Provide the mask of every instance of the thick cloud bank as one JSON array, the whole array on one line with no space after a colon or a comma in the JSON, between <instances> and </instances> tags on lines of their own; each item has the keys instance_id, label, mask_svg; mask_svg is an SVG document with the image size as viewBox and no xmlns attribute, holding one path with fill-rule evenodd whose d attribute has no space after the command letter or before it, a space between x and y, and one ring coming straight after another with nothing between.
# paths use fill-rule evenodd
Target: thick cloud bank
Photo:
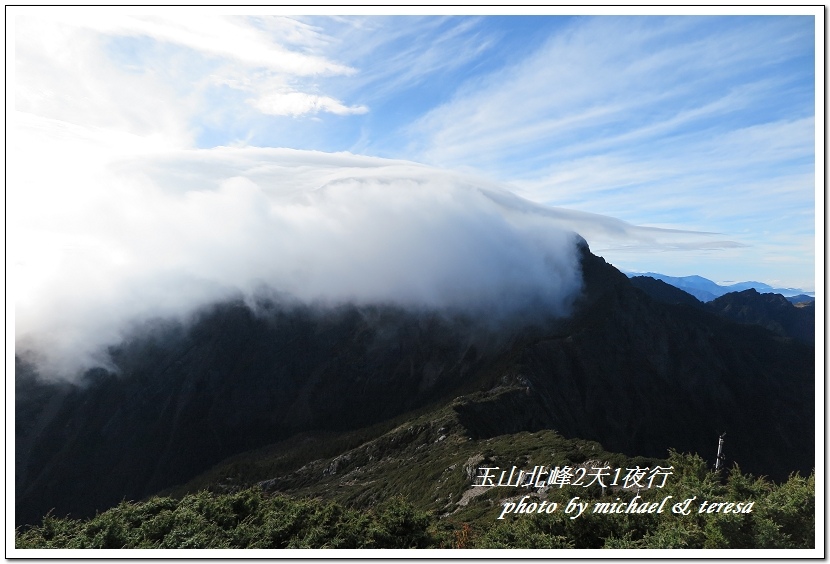
<instances>
[{"instance_id":1,"label":"thick cloud bank","mask_svg":"<svg viewBox=\"0 0 830 564\"><path fill-rule=\"evenodd\" d=\"M120 153L111 149L125 144L85 138L79 131L66 131L53 148L36 134L39 151L27 150L25 134L15 156L15 182L26 182L26 188L15 186L14 249L16 352L35 352L44 372L66 375L105 361L105 346L118 343L132 323L161 316L184 319L198 307L242 294L248 297L266 288L307 303L393 303L409 307L447 308L500 317L528 307L543 307L553 315L565 315L581 284L572 226L556 214L479 180L402 161L279 149L223 148L208 150L158 151L142 146ZM45 162L31 162L37 153Z\"/></svg>"}]
</instances>

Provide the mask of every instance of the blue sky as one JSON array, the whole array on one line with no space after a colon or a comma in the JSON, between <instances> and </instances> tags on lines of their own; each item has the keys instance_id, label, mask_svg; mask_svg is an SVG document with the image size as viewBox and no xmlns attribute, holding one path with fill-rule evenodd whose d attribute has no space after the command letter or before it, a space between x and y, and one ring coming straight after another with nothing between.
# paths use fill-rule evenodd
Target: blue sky
<instances>
[{"instance_id":1,"label":"blue sky","mask_svg":"<svg viewBox=\"0 0 830 564\"><path fill-rule=\"evenodd\" d=\"M673 242L588 237L593 250L620 268L679 276L697 274L719 281L753 280L813 290L815 283L815 24L812 16L478 16L448 17L394 16L222 16L196 9L132 14L122 9L53 10L21 13L15 24L14 109L21 115L40 118L41 129L77 126L176 150L220 147L276 147L404 160L480 177L540 204L606 216L634 225L702 233Z\"/></svg>"}]
</instances>

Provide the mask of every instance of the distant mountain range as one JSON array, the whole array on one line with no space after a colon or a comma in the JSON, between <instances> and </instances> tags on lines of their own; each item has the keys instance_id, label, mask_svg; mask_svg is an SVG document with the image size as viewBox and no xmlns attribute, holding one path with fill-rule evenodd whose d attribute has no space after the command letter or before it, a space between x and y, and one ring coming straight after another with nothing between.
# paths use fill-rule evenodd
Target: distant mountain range
<instances>
[{"instance_id":1,"label":"distant mountain range","mask_svg":"<svg viewBox=\"0 0 830 564\"><path fill-rule=\"evenodd\" d=\"M666 304L683 305L711 312L738 323L761 326L784 338L792 338L807 344L815 344L815 305L814 298L803 294L788 298L776 293L761 293L752 288L740 291L730 292L706 303L699 300L687 292L655 278L643 276L633 276L628 279L633 286L643 291L653 299Z\"/></svg>"},{"instance_id":2,"label":"distant mountain range","mask_svg":"<svg viewBox=\"0 0 830 564\"><path fill-rule=\"evenodd\" d=\"M765 283L754 281L739 282L731 285L720 285L711 280L697 275L674 277L652 272L640 273L636 272L622 271L629 277L651 277L681 289L704 302L708 302L730 292L738 292L752 288L760 293L771 293L780 294L787 298L792 303L814 300L814 293L795 288L775 288Z\"/></svg>"}]
</instances>

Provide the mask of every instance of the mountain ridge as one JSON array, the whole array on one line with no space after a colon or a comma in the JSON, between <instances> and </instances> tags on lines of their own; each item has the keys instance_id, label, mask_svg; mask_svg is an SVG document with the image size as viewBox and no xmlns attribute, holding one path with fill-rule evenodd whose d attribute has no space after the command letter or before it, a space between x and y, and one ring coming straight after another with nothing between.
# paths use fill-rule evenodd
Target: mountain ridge
<instances>
[{"instance_id":1,"label":"mountain ridge","mask_svg":"<svg viewBox=\"0 0 830 564\"><path fill-rule=\"evenodd\" d=\"M741 291L730 292L708 302L702 302L687 292L664 282L650 277L637 276L629 278L631 283L657 301L668 304L680 304L698 309L712 312L723 318L739 323L760 326L782 337L795 339L807 344L815 344L815 310L814 301L801 301L801 296L788 298L776 293L760 293L753 288Z\"/></svg>"},{"instance_id":2,"label":"mountain ridge","mask_svg":"<svg viewBox=\"0 0 830 564\"><path fill-rule=\"evenodd\" d=\"M806 474L814 466L814 348L777 337L761 327L736 324L710 312L655 301L583 244L580 249L584 287L573 316L494 335L480 329L468 319L431 312L414 313L391 307L346 307L328 311L263 304L256 313L241 301L221 304L204 311L196 324L187 329L163 324L111 351L120 374L100 369L87 372L85 385L59 389L40 383L33 369L18 362L16 408L30 419L18 422L20 458L26 462L16 475L17 523L34 522L53 507L57 514L89 515L125 499L138 499L187 481L228 457L304 433L354 431L422 409L451 405L469 440L480 441L500 435L553 429L563 437L599 442L608 451L650 457L664 457L669 448L691 452L709 452L720 433L729 429L732 456L747 470L783 478L796 469Z\"/></svg>"}]
</instances>

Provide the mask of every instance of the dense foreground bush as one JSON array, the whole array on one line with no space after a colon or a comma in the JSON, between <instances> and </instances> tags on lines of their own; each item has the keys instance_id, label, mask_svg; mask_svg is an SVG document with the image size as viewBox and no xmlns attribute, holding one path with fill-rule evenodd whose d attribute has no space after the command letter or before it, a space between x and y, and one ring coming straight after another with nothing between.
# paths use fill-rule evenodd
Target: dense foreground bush
<instances>
[{"instance_id":1,"label":"dense foreground bush","mask_svg":"<svg viewBox=\"0 0 830 564\"><path fill-rule=\"evenodd\" d=\"M352 509L330 502L265 494L258 487L230 494L198 493L179 499L157 497L142 503L125 503L85 521L47 516L39 526L16 532L16 548L489 548L815 548L815 475L805 478L795 474L783 485L743 474L736 466L725 477L708 470L704 461L696 456L672 454L668 461L675 470L665 487L640 491L643 501L655 502L672 495L671 504L695 496L688 515L672 513L668 504L665 512L639 514L586 512L574 520L562 510L547 514L508 515L504 520L495 519L501 512L497 502L492 507L493 521L463 522L463 513L441 520L396 497L368 511ZM574 494L591 503L612 501L627 502L636 494L622 491L595 493L579 488L551 490L547 499L560 503L560 509ZM702 513L697 509L701 502L753 502L751 513Z\"/></svg>"},{"instance_id":2,"label":"dense foreground bush","mask_svg":"<svg viewBox=\"0 0 830 564\"><path fill-rule=\"evenodd\" d=\"M203 492L177 500L170 498L155 498L143 503L125 503L85 521L47 516L41 525L17 535L16 548L421 548L435 545L436 540L427 533L430 517L400 499L392 499L376 512L363 512L316 500L295 500L281 496L267 496L256 487L238 493L219 495Z\"/></svg>"},{"instance_id":3,"label":"dense foreground bush","mask_svg":"<svg viewBox=\"0 0 830 564\"><path fill-rule=\"evenodd\" d=\"M664 487L640 491L643 502L659 502L667 496L672 496L663 513L627 514L605 514L592 512L595 503L617 501L623 506L634 497L634 493L610 492L603 496L587 499L585 493L577 492L591 507L579 517L573 519L562 511L539 515L510 515L472 540L471 545L482 548L524 547L529 548L683 548L702 549L751 548L806 549L815 547L815 473L806 478L794 473L784 484L775 484L765 479L743 474L737 466L723 476L709 470L701 457L672 453L668 461L675 471ZM751 512L745 513L706 512L713 502L752 503ZM689 504L689 515L671 512L672 504L695 497ZM557 499L561 507L574 492L562 490ZM708 501L701 513L700 508L703 501Z\"/></svg>"}]
</instances>

